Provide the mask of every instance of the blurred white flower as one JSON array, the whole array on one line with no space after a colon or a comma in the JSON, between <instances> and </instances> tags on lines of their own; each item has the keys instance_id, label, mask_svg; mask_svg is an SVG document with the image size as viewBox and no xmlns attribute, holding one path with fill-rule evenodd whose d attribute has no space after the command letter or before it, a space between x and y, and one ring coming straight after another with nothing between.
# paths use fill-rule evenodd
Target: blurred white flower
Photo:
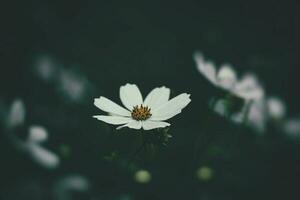
<instances>
[{"instance_id":1,"label":"blurred white flower","mask_svg":"<svg viewBox=\"0 0 300 200\"><path fill-rule=\"evenodd\" d=\"M290 137L294 139L299 139L300 137L300 119L298 118L294 118L296 119L290 119L285 121L282 126L282 130Z\"/></svg>"},{"instance_id":2,"label":"blurred white flower","mask_svg":"<svg viewBox=\"0 0 300 200\"><path fill-rule=\"evenodd\" d=\"M247 125L251 127L258 132L263 132L265 129L266 121L267 119L265 102L264 98L260 98L258 99L245 101L245 103L243 104L241 109L235 112L234 113L231 109L231 105L230 99L220 99L216 100L213 106L213 110L220 115L225 117L233 122L238 124L242 123Z\"/></svg>"},{"instance_id":3,"label":"blurred white flower","mask_svg":"<svg viewBox=\"0 0 300 200\"><path fill-rule=\"evenodd\" d=\"M75 70L69 69L63 69L63 67L60 71L58 79L57 86L58 89L65 98L73 102L81 102L86 96L89 91L90 87L90 83L87 78L86 78L78 72L78 74Z\"/></svg>"},{"instance_id":4,"label":"blurred white flower","mask_svg":"<svg viewBox=\"0 0 300 200\"><path fill-rule=\"evenodd\" d=\"M22 125L24 123L25 119L26 112L24 104L22 100L21 99L18 99L14 100L9 109L7 114L6 115L6 127L9 129Z\"/></svg>"},{"instance_id":5,"label":"blurred white flower","mask_svg":"<svg viewBox=\"0 0 300 200\"><path fill-rule=\"evenodd\" d=\"M46 149L39 145L33 144L27 144L27 150L29 154L36 163L45 168L49 169L53 169L57 167L58 167L60 161L58 156L52 152Z\"/></svg>"},{"instance_id":6,"label":"blurred white flower","mask_svg":"<svg viewBox=\"0 0 300 200\"><path fill-rule=\"evenodd\" d=\"M58 167L60 160L58 156L54 153L41 146L41 143L46 141L48 137L48 133L45 128L44 128L40 126L31 126L29 129L29 135L27 139L24 144L26 148L26 150L34 161L40 165L46 168L51 169Z\"/></svg>"},{"instance_id":7,"label":"blurred white flower","mask_svg":"<svg viewBox=\"0 0 300 200\"><path fill-rule=\"evenodd\" d=\"M56 168L59 164L60 160L58 156L54 153L50 151L43 147L42 147L41 143L46 141L48 138L48 132L44 127L35 125L30 126L28 130L28 135L25 141L17 136L15 133L15 128L24 124L25 120L26 110L23 101L19 99L15 99L12 104L8 110L6 116L6 121L7 135L9 140L12 144L16 148L23 152L27 153L35 162L44 167L50 169Z\"/></svg>"},{"instance_id":8,"label":"blurred white flower","mask_svg":"<svg viewBox=\"0 0 300 200\"><path fill-rule=\"evenodd\" d=\"M230 110L230 106L228 106L228 100L222 100L224 99L217 100L214 107L214 111L221 115L226 117L233 122L238 124L242 123L251 127L258 132L263 132L265 129L266 120L265 109L264 100L265 99L262 98L258 99L246 102L239 111L233 113L232 114Z\"/></svg>"},{"instance_id":9,"label":"blurred white flower","mask_svg":"<svg viewBox=\"0 0 300 200\"><path fill-rule=\"evenodd\" d=\"M44 128L40 126L33 125L29 128L29 132L28 141L35 143L38 143L46 141L48 137L48 133L47 132Z\"/></svg>"},{"instance_id":10,"label":"blurred white flower","mask_svg":"<svg viewBox=\"0 0 300 200\"><path fill-rule=\"evenodd\" d=\"M276 97L269 97L267 100L267 105L268 113L269 117L275 120L279 120L284 118L286 114L286 107L284 102L280 99Z\"/></svg>"},{"instance_id":11,"label":"blurred white flower","mask_svg":"<svg viewBox=\"0 0 300 200\"><path fill-rule=\"evenodd\" d=\"M268 118L265 99L263 98L261 98L251 102L252 103L247 106L249 106L248 111L244 111L243 115L244 119L244 123L255 130L255 131L259 133L263 133L266 129L266 125Z\"/></svg>"},{"instance_id":12,"label":"blurred white flower","mask_svg":"<svg viewBox=\"0 0 300 200\"><path fill-rule=\"evenodd\" d=\"M52 84L60 95L67 100L76 103L80 103L86 98L92 87L90 82L79 70L72 68L67 68L53 58L46 55L42 55L37 58L33 66L34 73L41 79L44 81Z\"/></svg>"},{"instance_id":13,"label":"blurred white flower","mask_svg":"<svg viewBox=\"0 0 300 200\"><path fill-rule=\"evenodd\" d=\"M252 127L259 132L263 132L265 129L266 116L266 112L264 94L264 90L254 74L249 73L245 75L240 79L238 79L236 73L231 66L227 65L222 65L218 72L212 62L206 61L201 53L197 52L193 54L199 71L199 72L205 76L211 83L217 87L227 91L230 95L224 98L218 99L212 102L212 109L217 113L221 115L226 117L232 121L238 123L244 123ZM244 101L240 109L234 111L235 103L236 103L234 97L238 97Z\"/></svg>"},{"instance_id":14,"label":"blurred white flower","mask_svg":"<svg viewBox=\"0 0 300 200\"><path fill-rule=\"evenodd\" d=\"M88 180L84 177L80 175L75 175L69 175L65 177L64 177L55 183L53 190L55 197L55 199L60 200L72 200L73 198L74 192L88 192L88 191L90 188L90 184Z\"/></svg>"},{"instance_id":15,"label":"blurred white flower","mask_svg":"<svg viewBox=\"0 0 300 200\"><path fill-rule=\"evenodd\" d=\"M256 99L250 103L248 111L245 111L246 106L243 111L240 113L234 116L236 121L241 121L245 120L244 122L258 132L263 133L266 129L267 124L275 126L278 128L285 130L290 129L285 125L288 121L290 121L285 119L286 115L286 106L284 102L280 99L276 97L271 97Z\"/></svg>"},{"instance_id":16,"label":"blurred white flower","mask_svg":"<svg viewBox=\"0 0 300 200\"><path fill-rule=\"evenodd\" d=\"M234 103L232 98L222 98L212 101L211 105L213 110L217 113L228 118L232 121L238 123L243 123L251 127L256 131L261 133L265 131L267 124L271 123L281 130L282 130L287 134L293 136L300 135L300 120L296 119L289 120L285 119L286 113L286 105L282 100L276 97L270 97L266 98L264 94L264 90L254 74L247 74L238 80L235 72L230 65L222 65L218 71L211 61L206 61L200 52L195 52L193 55L200 73L215 86L226 91L231 95L238 97L244 100L244 104L240 110L233 113L232 108Z\"/></svg>"},{"instance_id":17,"label":"blurred white flower","mask_svg":"<svg viewBox=\"0 0 300 200\"><path fill-rule=\"evenodd\" d=\"M263 89L256 79L255 75L251 74L247 74L240 80L237 79L236 73L231 66L227 65L222 65L217 73L216 68L212 62L206 61L201 53L197 52L194 55L198 70L213 84L217 87L221 88L233 95L243 99L245 102L242 111L235 114L231 114L231 110L232 99L217 99L212 106L214 110L220 115L228 117L235 122L242 122L245 116L244 117L245 112L251 113L251 116L256 120L257 111L257 107L259 103L253 103L254 99L260 101L264 95Z\"/></svg>"},{"instance_id":18,"label":"blurred white flower","mask_svg":"<svg viewBox=\"0 0 300 200\"><path fill-rule=\"evenodd\" d=\"M219 99L214 102L212 102L212 105L211 105L214 111L220 115L223 116L227 116L228 114L229 112L230 114L229 106L227 105L228 101L224 99Z\"/></svg>"},{"instance_id":19,"label":"blurred white flower","mask_svg":"<svg viewBox=\"0 0 300 200\"><path fill-rule=\"evenodd\" d=\"M47 82L52 81L54 80L57 75L58 69L58 65L54 59L49 56L45 55L40 55L42 56L38 56L33 66L34 71L38 77Z\"/></svg>"},{"instance_id":20,"label":"blurred white flower","mask_svg":"<svg viewBox=\"0 0 300 200\"><path fill-rule=\"evenodd\" d=\"M141 129L148 130L157 128L161 128L171 125L164 121L169 119L180 113L182 109L186 107L190 103L191 99L189 94L185 93L179 95L170 100L169 99L170 93L170 89L165 87L161 87L153 89L147 96L143 102L143 99L141 93L137 86L134 84L127 84L120 87L120 98L123 104L127 109L120 106L108 99L104 97L96 98L94 101L94 105L100 109L106 112L110 113L111 116L99 115L93 116L97 119L110 124L119 125L123 125L118 127L119 128L128 127L134 129Z\"/></svg>"},{"instance_id":21,"label":"blurred white flower","mask_svg":"<svg viewBox=\"0 0 300 200\"><path fill-rule=\"evenodd\" d=\"M291 119L286 117L287 110L285 102L280 99L276 97L269 97L267 101L268 111L268 115L269 117L276 126L278 128L282 131L289 137L293 139L299 139L300 137L300 118L291 118Z\"/></svg>"},{"instance_id":22,"label":"blurred white flower","mask_svg":"<svg viewBox=\"0 0 300 200\"><path fill-rule=\"evenodd\" d=\"M200 73L214 85L229 92L230 93L239 97L246 100L251 99L256 99L261 98L264 94L264 90L258 82L256 78L253 74L247 74L238 81L236 73L230 65L226 64L222 65L217 72L216 68L213 63L209 61L205 61L204 56L199 52L194 52L194 59L196 62L197 67Z\"/></svg>"}]
</instances>

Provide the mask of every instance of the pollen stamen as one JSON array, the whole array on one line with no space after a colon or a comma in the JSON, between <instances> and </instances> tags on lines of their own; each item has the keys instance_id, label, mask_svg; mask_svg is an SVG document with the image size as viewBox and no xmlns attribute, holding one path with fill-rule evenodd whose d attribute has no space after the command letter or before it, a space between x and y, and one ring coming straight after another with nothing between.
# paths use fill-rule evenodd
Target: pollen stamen
<instances>
[{"instance_id":1,"label":"pollen stamen","mask_svg":"<svg viewBox=\"0 0 300 200\"><path fill-rule=\"evenodd\" d=\"M140 106L137 105L136 107L135 105L131 113L132 118L139 121L143 121L149 119L152 115L150 111L152 111L150 110L152 109L147 106L140 105Z\"/></svg>"}]
</instances>

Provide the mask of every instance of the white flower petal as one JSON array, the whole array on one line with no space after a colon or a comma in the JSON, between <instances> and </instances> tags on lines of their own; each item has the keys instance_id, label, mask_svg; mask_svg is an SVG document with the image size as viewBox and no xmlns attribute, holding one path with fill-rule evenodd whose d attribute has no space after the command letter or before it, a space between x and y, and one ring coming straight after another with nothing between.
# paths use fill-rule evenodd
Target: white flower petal
<instances>
[{"instance_id":1,"label":"white flower petal","mask_svg":"<svg viewBox=\"0 0 300 200\"><path fill-rule=\"evenodd\" d=\"M167 120L181 113L181 109L177 110L176 110L172 112L164 113L166 114L160 113L162 114L158 113L160 114L154 114L154 117L152 114L152 117L148 120L157 121L162 121Z\"/></svg>"},{"instance_id":2,"label":"white flower petal","mask_svg":"<svg viewBox=\"0 0 300 200\"><path fill-rule=\"evenodd\" d=\"M147 106L153 110L153 109L157 108L165 103L169 100L170 93L170 89L163 86L163 87L153 89L146 97L143 105L146 106Z\"/></svg>"},{"instance_id":3,"label":"white flower petal","mask_svg":"<svg viewBox=\"0 0 300 200\"><path fill-rule=\"evenodd\" d=\"M243 110L240 112L232 114L232 116L230 116L230 119L234 122L238 124L243 123L243 121L245 117L245 115L243 111L245 110Z\"/></svg>"},{"instance_id":4,"label":"white flower petal","mask_svg":"<svg viewBox=\"0 0 300 200\"><path fill-rule=\"evenodd\" d=\"M59 92L61 92L62 96L69 100L74 101L72 102L78 103L82 102L87 95L90 88L90 83L86 77L81 73L76 71L77 70L67 69L61 68L60 71L58 78Z\"/></svg>"},{"instance_id":5,"label":"white flower petal","mask_svg":"<svg viewBox=\"0 0 300 200\"><path fill-rule=\"evenodd\" d=\"M25 120L26 110L25 111L25 106L22 100L18 99L15 99L12 104L6 120L7 124L6 124L8 128L13 128L15 127L23 124Z\"/></svg>"},{"instance_id":6,"label":"white flower petal","mask_svg":"<svg viewBox=\"0 0 300 200\"><path fill-rule=\"evenodd\" d=\"M81 175L73 174L72 175L68 175L62 178L54 184L54 195L58 198L53 198L56 199L60 200L65 199L63 200L72 199L71 195L73 191L79 192L83 192L88 191L90 187L90 183L87 179L87 178ZM67 196L70 198L65 198Z\"/></svg>"},{"instance_id":7,"label":"white flower petal","mask_svg":"<svg viewBox=\"0 0 300 200\"><path fill-rule=\"evenodd\" d=\"M59 165L60 161L59 157L55 154L53 152L49 151L38 145L31 143L28 146L28 150L33 160L39 164L46 168L52 169L57 167Z\"/></svg>"},{"instance_id":8,"label":"white flower petal","mask_svg":"<svg viewBox=\"0 0 300 200\"><path fill-rule=\"evenodd\" d=\"M33 125L29 128L29 132L28 141L31 142L35 143L39 142L37 143L43 142L47 140L48 136L47 130L44 127Z\"/></svg>"},{"instance_id":9,"label":"white flower petal","mask_svg":"<svg viewBox=\"0 0 300 200\"><path fill-rule=\"evenodd\" d=\"M125 85L120 87L120 98L123 104L127 109L132 110L134 106L140 105L143 103L143 99L140 91L136 85L134 84L127 84Z\"/></svg>"},{"instance_id":10,"label":"white flower petal","mask_svg":"<svg viewBox=\"0 0 300 200\"><path fill-rule=\"evenodd\" d=\"M116 115L125 116L131 116L131 113L129 111L122 107L110 100L106 98L101 96L100 98L95 98L94 101L94 105L98 107L100 109L106 112L111 113Z\"/></svg>"},{"instance_id":11,"label":"white flower petal","mask_svg":"<svg viewBox=\"0 0 300 200\"><path fill-rule=\"evenodd\" d=\"M237 83L233 91L233 93L243 98L248 99L258 99L264 96L264 91L263 89L254 75L251 74L245 75L243 79Z\"/></svg>"},{"instance_id":12,"label":"white flower petal","mask_svg":"<svg viewBox=\"0 0 300 200\"><path fill-rule=\"evenodd\" d=\"M95 115L97 116L92 116L95 118L101 121L111 124L116 125L125 124L133 121L133 119L128 117L116 116L109 116L99 115Z\"/></svg>"},{"instance_id":13,"label":"white flower petal","mask_svg":"<svg viewBox=\"0 0 300 200\"><path fill-rule=\"evenodd\" d=\"M237 77L235 72L231 66L227 65L222 65L217 75L219 85L222 87L226 89L230 89L235 85L237 81Z\"/></svg>"},{"instance_id":14,"label":"white flower petal","mask_svg":"<svg viewBox=\"0 0 300 200\"><path fill-rule=\"evenodd\" d=\"M250 126L250 127L254 128L257 132L262 133L265 131L266 125L266 111L265 102L262 98L261 100L254 100L250 108L247 118L247 122Z\"/></svg>"},{"instance_id":15,"label":"white flower petal","mask_svg":"<svg viewBox=\"0 0 300 200\"><path fill-rule=\"evenodd\" d=\"M300 119L294 118L296 119L290 119L288 120L284 123L282 128L285 133L290 137L295 138L299 138L300 136Z\"/></svg>"},{"instance_id":16,"label":"white flower petal","mask_svg":"<svg viewBox=\"0 0 300 200\"><path fill-rule=\"evenodd\" d=\"M163 128L169 126L170 126L170 124L166 122L154 121L147 120L142 122L142 126L144 130L149 130L157 128Z\"/></svg>"},{"instance_id":17,"label":"white flower petal","mask_svg":"<svg viewBox=\"0 0 300 200\"><path fill-rule=\"evenodd\" d=\"M152 117L150 119L155 121L159 121L166 120L180 113L183 108L187 106L190 102L191 101L189 93L188 95L186 92L175 97L169 101L158 108L153 110L151 113L152 113Z\"/></svg>"},{"instance_id":18,"label":"white flower petal","mask_svg":"<svg viewBox=\"0 0 300 200\"><path fill-rule=\"evenodd\" d=\"M261 98L264 94L264 91L260 88L253 89L255 88L247 90L239 91L235 91L234 93L239 96L246 99L257 99Z\"/></svg>"},{"instance_id":19,"label":"white flower petal","mask_svg":"<svg viewBox=\"0 0 300 200\"><path fill-rule=\"evenodd\" d=\"M46 55L40 55L35 62L34 67L33 65L36 75L37 73L38 77L45 81L52 81L57 75L58 69L58 65L55 60L51 57Z\"/></svg>"},{"instance_id":20,"label":"white flower petal","mask_svg":"<svg viewBox=\"0 0 300 200\"><path fill-rule=\"evenodd\" d=\"M231 79L235 80L237 79L236 76L237 78L235 71L232 67L233 66L227 65L229 64L225 64L221 66L217 75L218 78L225 79Z\"/></svg>"},{"instance_id":21,"label":"white flower petal","mask_svg":"<svg viewBox=\"0 0 300 200\"><path fill-rule=\"evenodd\" d=\"M136 120L132 121L122 126L117 127L117 129L120 129L126 127L134 129L141 129L142 127L142 122L140 121L134 121Z\"/></svg>"},{"instance_id":22,"label":"white flower petal","mask_svg":"<svg viewBox=\"0 0 300 200\"><path fill-rule=\"evenodd\" d=\"M213 110L217 113L222 116L228 116L229 112L228 107L228 103L227 105L226 100L220 99L219 99L214 103L213 108Z\"/></svg>"},{"instance_id":23,"label":"white flower petal","mask_svg":"<svg viewBox=\"0 0 300 200\"><path fill-rule=\"evenodd\" d=\"M211 82L216 85L217 84L216 77L216 70L214 64L211 62L209 62L205 61L203 55L199 52L195 52L193 56L195 61L196 61L196 64L199 71L201 73Z\"/></svg>"},{"instance_id":24,"label":"white flower petal","mask_svg":"<svg viewBox=\"0 0 300 200\"><path fill-rule=\"evenodd\" d=\"M271 118L276 119L281 119L285 116L286 112L286 107L283 101L280 99L276 97L269 97L267 101L268 113Z\"/></svg>"}]
</instances>

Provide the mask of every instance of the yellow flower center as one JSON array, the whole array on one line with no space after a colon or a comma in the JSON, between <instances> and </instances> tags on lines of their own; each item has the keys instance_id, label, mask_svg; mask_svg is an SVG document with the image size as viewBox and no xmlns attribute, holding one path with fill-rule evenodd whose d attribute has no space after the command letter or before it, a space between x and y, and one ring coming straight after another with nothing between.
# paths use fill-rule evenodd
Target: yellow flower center
<instances>
[{"instance_id":1,"label":"yellow flower center","mask_svg":"<svg viewBox=\"0 0 300 200\"><path fill-rule=\"evenodd\" d=\"M143 121L146 120L152 116L152 114L150 112L151 110L152 109L147 106L144 107L143 105L138 106L138 105L134 107L131 113L132 118L139 121Z\"/></svg>"}]
</instances>

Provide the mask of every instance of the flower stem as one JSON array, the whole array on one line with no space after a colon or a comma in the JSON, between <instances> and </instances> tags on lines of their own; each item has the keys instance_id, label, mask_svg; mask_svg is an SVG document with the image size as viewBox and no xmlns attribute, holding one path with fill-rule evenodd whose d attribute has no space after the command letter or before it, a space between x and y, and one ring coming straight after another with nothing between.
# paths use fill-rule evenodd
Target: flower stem
<instances>
[{"instance_id":1,"label":"flower stem","mask_svg":"<svg viewBox=\"0 0 300 200\"><path fill-rule=\"evenodd\" d=\"M147 142L147 137L146 139L143 135L143 141L141 145L140 144L139 148L137 148L135 152L134 151L130 157L129 157L128 161L128 165L132 163L138 155L140 153L141 153L145 146L146 146Z\"/></svg>"}]
</instances>

